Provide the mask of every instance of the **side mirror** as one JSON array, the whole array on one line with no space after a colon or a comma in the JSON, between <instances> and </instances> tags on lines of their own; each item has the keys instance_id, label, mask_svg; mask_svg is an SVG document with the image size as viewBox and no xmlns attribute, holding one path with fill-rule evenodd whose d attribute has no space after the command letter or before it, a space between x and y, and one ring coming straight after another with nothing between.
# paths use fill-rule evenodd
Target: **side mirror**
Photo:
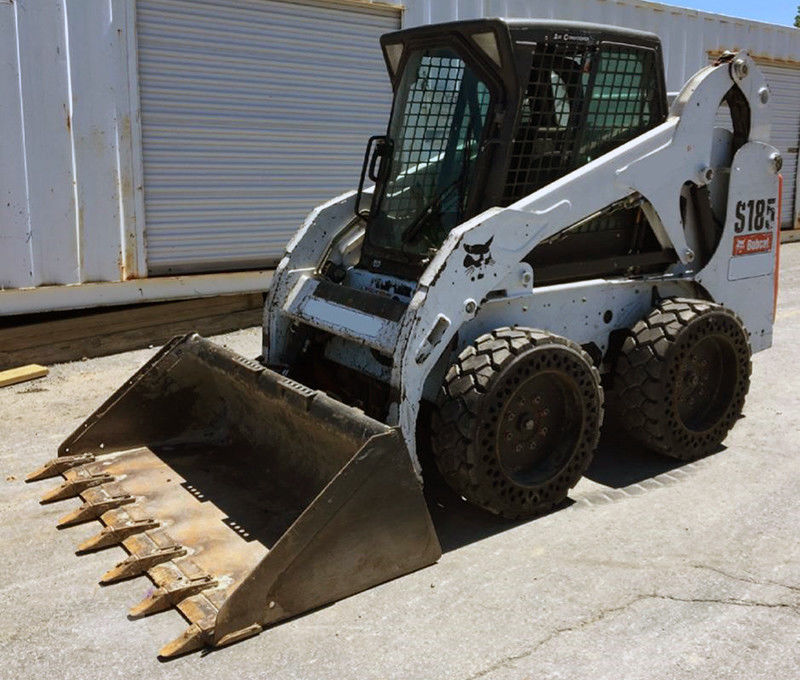
<instances>
[{"instance_id":1,"label":"side mirror","mask_svg":"<svg viewBox=\"0 0 800 680\"><path fill-rule=\"evenodd\" d=\"M377 185L384 181L387 177L390 169L393 150L393 144L390 138L385 135L370 136L365 153L355 203L355 215L366 218L370 210L365 211L361 209L361 204L364 182L367 177Z\"/></svg>"}]
</instances>

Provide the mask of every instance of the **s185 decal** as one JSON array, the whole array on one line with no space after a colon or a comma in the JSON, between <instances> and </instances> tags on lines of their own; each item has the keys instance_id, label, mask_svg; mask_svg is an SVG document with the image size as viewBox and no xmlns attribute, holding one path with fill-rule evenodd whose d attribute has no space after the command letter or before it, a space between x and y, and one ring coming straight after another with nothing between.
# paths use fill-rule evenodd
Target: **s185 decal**
<instances>
[{"instance_id":1,"label":"s185 decal","mask_svg":"<svg viewBox=\"0 0 800 680\"><path fill-rule=\"evenodd\" d=\"M775 205L777 199L773 198L752 199L747 201L737 201L735 209L735 214L736 220L734 224L734 229L736 233L760 231L765 230L771 230L774 226L776 215Z\"/></svg>"}]
</instances>

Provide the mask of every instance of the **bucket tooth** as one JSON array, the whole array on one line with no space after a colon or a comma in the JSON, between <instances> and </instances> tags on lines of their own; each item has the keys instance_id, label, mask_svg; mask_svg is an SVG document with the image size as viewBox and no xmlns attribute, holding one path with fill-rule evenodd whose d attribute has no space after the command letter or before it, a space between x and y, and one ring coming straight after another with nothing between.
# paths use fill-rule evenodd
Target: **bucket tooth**
<instances>
[{"instance_id":1,"label":"bucket tooth","mask_svg":"<svg viewBox=\"0 0 800 680\"><path fill-rule=\"evenodd\" d=\"M129 557L104 574L100 581L101 584L107 584L140 575L148 569L163 562L185 555L187 552L186 548L172 541L166 533L159 529L156 529L126 538L122 544L130 553Z\"/></svg>"},{"instance_id":2,"label":"bucket tooth","mask_svg":"<svg viewBox=\"0 0 800 680\"><path fill-rule=\"evenodd\" d=\"M182 614L191 624L180 636L163 647L159 653L159 658L170 658L198 650L213 643L215 624L219 610L206 595L208 591L184 598L176 606Z\"/></svg>"},{"instance_id":3,"label":"bucket tooth","mask_svg":"<svg viewBox=\"0 0 800 680\"><path fill-rule=\"evenodd\" d=\"M98 519L106 512L112 509L135 502L135 497L127 493L116 482L86 489L80 494L84 503L76 509L60 518L57 525L59 529Z\"/></svg>"},{"instance_id":4,"label":"bucket tooth","mask_svg":"<svg viewBox=\"0 0 800 680\"><path fill-rule=\"evenodd\" d=\"M203 629L199 624L191 624L182 634L172 641L161 648L159 652L159 657L163 659L173 658L185 654L200 650L211 642L213 635L213 628Z\"/></svg>"},{"instance_id":5,"label":"bucket tooth","mask_svg":"<svg viewBox=\"0 0 800 680\"><path fill-rule=\"evenodd\" d=\"M168 609L183 599L196 594L206 589L216 586L218 582L210 576L206 575L199 578L176 583L171 586L157 588L129 611L129 617L136 618L151 615Z\"/></svg>"},{"instance_id":6,"label":"bucket tooth","mask_svg":"<svg viewBox=\"0 0 800 680\"><path fill-rule=\"evenodd\" d=\"M143 519L139 520L131 520L123 526L105 526L99 533L80 544L76 552L82 554L117 545L130 536L152 529L156 528L160 525L156 520L150 519Z\"/></svg>"},{"instance_id":7,"label":"bucket tooth","mask_svg":"<svg viewBox=\"0 0 800 680\"><path fill-rule=\"evenodd\" d=\"M65 482L58 487L45 494L40 501L41 505L77 496L82 492L90 488L113 481L113 477L107 473L99 472L93 472L85 467L67 470L64 474L65 478Z\"/></svg>"},{"instance_id":8,"label":"bucket tooth","mask_svg":"<svg viewBox=\"0 0 800 680\"><path fill-rule=\"evenodd\" d=\"M104 585L134 577L141 574L151 567L160 563L186 554L186 549L177 545L171 548L161 549L154 553L144 556L130 556L105 573L99 582Z\"/></svg>"},{"instance_id":9,"label":"bucket tooth","mask_svg":"<svg viewBox=\"0 0 800 680\"><path fill-rule=\"evenodd\" d=\"M83 454L68 456L63 456L52 459L27 476L25 482L31 482L54 477L71 468L95 461L93 454Z\"/></svg>"}]
</instances>

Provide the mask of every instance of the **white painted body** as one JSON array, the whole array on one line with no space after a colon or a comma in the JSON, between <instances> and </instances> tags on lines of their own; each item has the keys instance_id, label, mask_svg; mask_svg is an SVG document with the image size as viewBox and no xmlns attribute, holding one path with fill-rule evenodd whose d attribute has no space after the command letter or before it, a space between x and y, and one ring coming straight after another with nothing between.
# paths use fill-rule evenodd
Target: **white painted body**
<instances>
[{"instance_id":1,"label":"white painted body","mask_svg":"<svg viewBox=\"0 0 800 680\"><path fill-rule=\"evenodd\" d=\"M775 255L778 239L777 218L771 225L769 250L756 254L733 257L736 201L767 197L777 200L779 180L774 159L777 151L769 144L768 91L762 75L750 58L743 54L736 56L746 67L747 75L740 77L730 63L702 69L683 87L663 124L505 208L492 208L452 230L414 287L409 304L399 322L380 319L314 296L319 267L355 227L352 193L338 197L314 211L291 241L275 275L265 308L264 359L271 364L292 363L286 352L291 324L306 323L345 339L344 348L366 346L392 358L386 377L399 397L389 408L389 420L400 427L416 464L415 432L420 401L433 395L452 356L482 333L501 326L519 325L556 332L582 344L593 343L604 353L612 330L629 327L651 310L654 297L703 297L723 303L743 318L754 353L771 345ZM539 243L609 205L637 193L648 203L648 218L663 246L673 246L680 260L663 275L632 278L617 277L533 288L537 272L521 260ZM725 136L714 132L714 120L720 100L735 82L750 104L750 135L731 160L725 228L715 253L703 268L697 269L687 238L692 230L680 220L679 197L685 181L701 184L709 182L707 168L727 176L728 168L715 168L720 149L713 143ZM463 246L487 243L491 239L491 255L479 266L465 266ZM450 341L458 335L455 349Z\"/></svg>"}]
</instances>

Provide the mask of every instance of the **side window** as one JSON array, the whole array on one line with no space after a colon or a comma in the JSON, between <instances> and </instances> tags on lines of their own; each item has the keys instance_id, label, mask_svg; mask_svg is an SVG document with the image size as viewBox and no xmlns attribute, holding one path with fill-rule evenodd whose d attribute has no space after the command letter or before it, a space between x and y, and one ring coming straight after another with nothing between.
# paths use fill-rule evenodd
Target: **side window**
<instances>
[{"instance_id":1,"label":"side window","mask_svg":"<svg viewBox=\"0 0 800 680\"><path fill-rule=\"evenodd\" d=\"M590 65L590 51L587 46L558 43L544 44L533 53L529 77L521 107L520 118L513 145L503 200L505 206L562 176L571 169L571 158L577 134L583 87L580 74Z\"/></svg>"},{"instance_id":2,"label":"side window","mask_svg":"<svg viewBox=\"0 0 800 680\"><path fill-rule=\"evenodd\" d=\"M654 52L650 50L606 45L597 56L598 62L591 90L588 94L588 104L585 125L578 151L578 165L584 164L628 141L657 124L658 104L657 99L658 83Z\"/></svg>"},{"instance_id":3,"label":"side window","mask_svg":"<svg viewBox=\"0 0 800 680\"><path fill-rule=\"evenodd\" d=\"M569 125L570 107L569 95L562 76L553 69L540 75L541 82L534 81L530 83L522 104L521 119L520 124L522 128L530 128L533 124L538 128L556 127L565 128Z\"/></svg>"},{"instance_id":4,"label":"side window","mask_svg":"<svg viewBox=\"0 0 800 680\"><path fill-rule=\"evenodd\" d=\"M657 53L649 49L607 43L595 44L555 44L542 45L533 56L530 79L513 146L506 189L506 204L523 197L625 143L662 122L664 114L660 92ZM662 248L640 206L622 202L599 214L575 224L536 246L524 259L534 267L534 282L538 286L597 277L625 275L631 276L662 271L675 260L674 252Z\"/></svg>"},{"instance_id":5,"label":"side window","mask_svg":"<svg viewBox=\"0 0 800 680\"><path fill-rule=\"evenodd\" d=\"M381 191L375 193L368 238L371 245L402 252L407 256L427 256L430 249L438 248L452 227L461 222L467 209L491 102L491 95L488 84L450 47L431 47L414 51L410 54L397 90L389 130L394 146L390 170Z\"/></svg>"}]
</instances>

